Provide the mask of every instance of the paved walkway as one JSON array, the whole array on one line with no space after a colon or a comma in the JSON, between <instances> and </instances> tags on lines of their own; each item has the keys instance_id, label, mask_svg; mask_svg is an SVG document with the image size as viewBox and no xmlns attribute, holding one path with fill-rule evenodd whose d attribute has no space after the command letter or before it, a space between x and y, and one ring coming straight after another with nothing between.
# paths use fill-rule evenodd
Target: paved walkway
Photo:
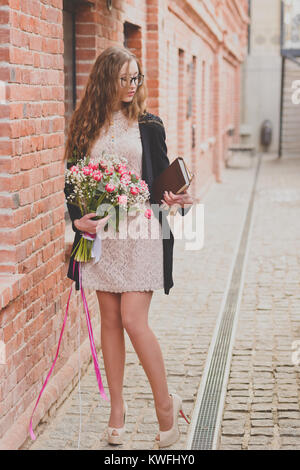
<instances>
[{"instance_id":1,"label":"paved walkway","mask_svg":"<svg viewBox=\"0 0 300 470\"><path fill-rule=\"evenodd\" d=\"M259 175L255 200L255 211L243 292L237 329L222 425L220 449L300 449L300 279L300 158L278 160L268 156L264 156Z\"/></svg>"},{"instance_id":2,"label":"paved walkway","mask_svg":"<svg viewBox=\"0 0 300 470\"><path fill-rule=\"evenodd\" d=\"M256 209L242 299L224 410L219 448L250 449L260 446L272 449L300 447L299 386L299 367L292 362L292 343L300 339L299 248L300 221L299 212L300 201L299 180L300 160L278 159L274 156L264 156L261 167L255 203ZM188 415L192 413L213 332L225 289L232 261L244 221L255 172L256 158L251 168L245 156L234 167L224 170L223 183L213 185L204 200L205 236L203 249L197 251L185 250L186 240L175 240L174 279L175 285L167 297L162 290L154 293L149 314L149 323L159 340L165 360L170 392L176 392L182 396L184 409ZM125 444L118 449L156 449L154 442L158 429L150 385L126 334L126 365L124 383L124 398L128 401L129 411ZM100 397L92 362L81 380L81 398L82 418L79 449L112 449L106 444L105 431L109 416L109 404ZM26 447L32 449L77 449L80 423L78 385L33 444ZM181 439L169 449L185 449L188 427L185 421L180 419ZM100 351L100 367L104 369ZM104 389L108 391L105 376Z\"/></svg>"}]
</instances>

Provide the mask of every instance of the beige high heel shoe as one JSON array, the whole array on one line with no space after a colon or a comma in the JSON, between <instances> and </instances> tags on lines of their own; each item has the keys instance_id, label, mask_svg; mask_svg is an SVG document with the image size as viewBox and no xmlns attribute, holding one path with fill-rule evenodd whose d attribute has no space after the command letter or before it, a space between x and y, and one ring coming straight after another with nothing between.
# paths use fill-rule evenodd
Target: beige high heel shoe
<instances>
[{"instance_id":1,"label":"beige high heel shoe","mask_svg":"<svg viewBox=\"0 0 300 470\"><path fill-rule=\"evenodd\" d=\"M182 400L180 396L176 394L171 393L173 400L173 424L172 428L166 431L160 431L159 434L160 441L156 440L156 442L160 448L169 446L175 443L179 439L180 435L178 424L178 417L181 416L185 419L188 424L190 424L190 420L187 418L182 409Z\"/></svg>"},{"instance_id":2,"label":"beige high heel shoe","mask_svg":"<svg viewBox=\"0 0 300 470\"><path fill-rule=\"evenodd\" d=\"M124 426L121 428L107 427L108 443L114 445L123 444L123 436L125 432L125 426L126 416L128 412L128 407L126 402L124 400L124 409L125 407L124 414ZM113 431L117 431L118 435L112 435Z\"/></svg>"}]
</instances>

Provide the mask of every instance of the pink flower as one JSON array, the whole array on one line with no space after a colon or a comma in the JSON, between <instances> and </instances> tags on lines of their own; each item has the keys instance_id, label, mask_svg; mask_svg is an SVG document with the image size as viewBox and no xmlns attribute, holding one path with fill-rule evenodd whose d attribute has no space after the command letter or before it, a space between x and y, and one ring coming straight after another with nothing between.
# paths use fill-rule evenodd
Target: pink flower
<instances>
[{"instance_id":1,"label":"pink flower","mask_svg":"<svg viewBox=\"0 0 300 470\"><path fill-rule=\"evenodd\" d=\"M104 173L107 175L112 175L113 173L113 169L112 169L106 168L108 169L105 169Z\"/></svg>"},{"instance_id":2,"label":"pink flower","mask_svg":"<svg viewBox=\"0 0 300 470\"><path fill-rule=\"evenodd\" d=\"M131 187L130 189L130 193L134 195L137 195L139 192L139 188L137 187Z\"/></svg>"},{"instance_id":3,"label":"pink flower","mask_svg":"<svg viewBox=\"0 0 300 470\"><path fill-rule=\"evenodd\" d=\"M103 175L100 171L95 171L97 172L94 172L92 176L94 180L99 181L102 179Z\"/></svg>"},{"instance_id":4,"label":"pink flower","mask_svg":"<svg viewBox=\"0 0 300 470\"><path fill-rule=\"evenodd\" d=\"M140 180L140 185L143 190L144 190L148 189L148 185L147 184L144 180Z\"/></svg>"},{"instance_id":5,"label":"pink flower","mask_svg":"<svg viewBox=\"0 0 300 470\"><path fill-rule=\"evenodd\" d=\"M78 173L79 172L79 168L75 165L73 165L70 169L71 172Z\"/></svg>"},{"instance_id":6,"label":"pink flower","mask_svg":"<svg viewBox=\"0 0 300 470\"><path fill-rule=\"evenodd\" d=\"M127 170L126 165L119 165L117 171L121 174L127 173Z\"/></svg>"},{"instance_id":7,"label":"pink flower","mask_svg":"<svg viewBox=\"0 0 300 470\"><path fill-rule=\"evenodd\" d=\"M144 213L145 217L147 217L149 220L152 216L152 211L151 209L147 209Z\"/></svg>"},{"instance_id":8,"label":"pink flower","mask_svg":"<svg viewBox=\"0 0 300 470\"><path fill-rule=\"evenodd\" d=\"M115 185L114 185L110 183L108 183L107 185L106 183L105 190L110 193L115 191Z\"/></svg>"},{"instance_id":9,"label":"pink flower","mask_svg":"<svg viewBox=\"0 0 300 470\"><path fill-rule=\"evenodd\" d=\"M130 177L129 175L124 173L124 175L123 173L120 179L121 183L126 184L124 185L128 185L130 182Z\"/></svg>"},{"instance_id":10,"label":"pink flower","mask_svg":"<svg viewBox=\"0 0 300 470\"><path fill-rule=\"evenodd\" d=\"M104 160L100 160L100 164L102 168L107 168L107 165L105 161Z\"/></svg>"},{"instance_id":11,"label":"pink flower","mask_svg":"<svg viewBox=\"0 0 300 470\"><path fill-rule=\"evenodd\" d=\"M93 170L98 170L98 164L93 164L91 161L88 165L89 168Z\"/></svg>"},{"instance_id":12,"label":"pink flower","mask_svg":"<svg viewBox=\"0 0 300 470\"><path fill-rule=\"evenodd\" d=\"M84 175L89 175L93 173L93 170L91 168L87 167L83 167L82 171Z\"/></svg>"},{"instance_id":13,"label":"pink flower","mask_svg":"<svg viewBox=\"0 0 300 470\"><path fill-rule=\"evenodd\" d=\"M127 196L125 195L120 195L119 194L118 199L119 204L124 205L126 205L127 201Z\"/></svg>"}]
</instances>

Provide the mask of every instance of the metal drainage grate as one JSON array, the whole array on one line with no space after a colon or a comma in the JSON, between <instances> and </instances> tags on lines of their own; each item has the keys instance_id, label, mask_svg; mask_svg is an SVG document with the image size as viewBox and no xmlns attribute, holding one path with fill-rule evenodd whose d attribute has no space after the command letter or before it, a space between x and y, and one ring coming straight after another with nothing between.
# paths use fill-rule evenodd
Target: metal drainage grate
<instances>
[{"instance_id":1,"label":"metal drainage grate","mask_svg":"<svg viewBox=\"0 0 300 470\"><path fill-rule=\"evenodd\" d=\"M229 376L232 350L243 283L243 276L246 263L246 258L250 229L252 220L255 192L262 155L260 154L256 169L255 176L241 238L234 264L226 298L224 307L220 314L221 316L216 328L208 356L202 380L204 381L200 388L197 401L200 405L197 419L192 421L187 447L189 449L207 450L216 448L225 397L226 393L228 376Z\"/></svg>"}]
</instances>

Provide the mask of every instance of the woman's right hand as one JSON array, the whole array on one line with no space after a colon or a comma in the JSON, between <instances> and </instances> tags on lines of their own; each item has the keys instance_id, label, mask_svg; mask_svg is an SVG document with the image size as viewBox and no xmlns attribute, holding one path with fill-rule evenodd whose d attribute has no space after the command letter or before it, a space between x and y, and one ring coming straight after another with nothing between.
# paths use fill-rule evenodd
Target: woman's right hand
<instances>
[{"instance_id":1,"label":"woman's right hand","mask_svg":"<svg viewBox=\"0 0 300 470\"><path fill-rule=\"evenodd\" d=\"M98 215L95 213L90 213L85 215L79 219L76 219L74 222L75 227L82 232L87 232L93 234L94 234L104 226L105 226L107 222L110 215L98 220L90 220L94 217Z\"/></svg>"}]
</instances>

